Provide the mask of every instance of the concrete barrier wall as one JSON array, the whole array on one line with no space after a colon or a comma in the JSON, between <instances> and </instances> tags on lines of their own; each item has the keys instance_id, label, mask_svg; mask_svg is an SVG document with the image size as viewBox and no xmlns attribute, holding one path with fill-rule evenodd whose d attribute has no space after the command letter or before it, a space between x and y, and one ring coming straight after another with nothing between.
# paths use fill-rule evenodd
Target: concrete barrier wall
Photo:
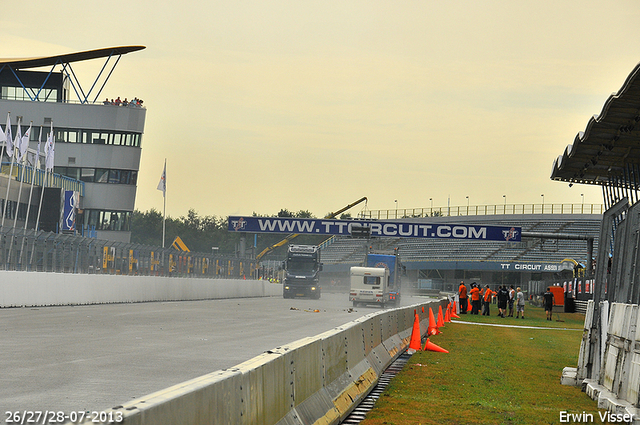
<instances>
[{"instance_id":1,"label":"concrete barrier wall","mask_svg":"<svg viewBox=\"0 0 640 425\"><path fill-rule=\"evenodd\" d=\"M359 402L363 400L376 384L381 374L408 346L414 321L414 310L419 314L422 334L426 333L428 321L428 308L432 307L436 312L439 305L446 305L446 300L383 311L365 316L314 337L306 338L272 350L227 370L218 371L140 398L115 408L108 413L127 425L190 425L213 424L269 425L337 424L347 416ZM423 306L427 313L422 312Z\"/></svg>"},{"instance_id":2,"label":"concrete barrier wall","mask_svg":"<svg viewBox=\"0 0 640 425\"><path fill-rule=\"evenodd\" d=\"M0 307L68 305L188 300L271 296L280 295L282 291L281 285L271 283L267 281L249 280L179 278L145 276L94 275L78 274L24 272L16 271L0 271Z\"/></svg>"},{"instance_id":3,"label":"concrete barrier wall","mask_svg":"<svg viewBox=\"0 0 640 425\"><path fill-rule=\"evenodd\" d=\"M608 316L602 318L604 336L590 334L591 325L594 318L594 303L590 300L585 319L585 332L583 336L575 381L575 385L581 385L583 389L592 399L597 400L599 408L605 409L616 414L633 416L632 424L640 424L640 332L637 331L640 326L640 313L638 305L613 303L608 310L601 307L603 314ZM588 348L591 344L601 345L595 349L601 353L601 363L594 374L583 379L587 375L585 371L589 353L593 351ZM568 374L573 373L572 368L565 368ZM570 382L569 378L566 383Z\"/></svg>"}]
</instances>

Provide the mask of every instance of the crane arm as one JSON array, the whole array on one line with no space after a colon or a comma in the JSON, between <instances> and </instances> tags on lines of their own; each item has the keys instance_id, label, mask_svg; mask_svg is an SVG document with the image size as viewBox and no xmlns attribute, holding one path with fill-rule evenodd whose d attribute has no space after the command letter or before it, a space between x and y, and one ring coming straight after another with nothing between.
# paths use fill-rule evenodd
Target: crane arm
<instances>
[{"instance_id":1,"label":"crane arm","mask_svg":"<svg viewBox=\"0 0 640 425\"><path fill-rule=\"evenodd\" d=\"M291 240L300 235L298 234L290 234L284 239L277 243L266 248L256 256L256 260L260 260L264 256L275 249L287 243ZM363 197L358 200L350 204L335 212L327 214L324 218L326 219L330 219L334 218L343 212L355 206L362 202L367 201L367 197Z\"/></svg>"}]
</instances>

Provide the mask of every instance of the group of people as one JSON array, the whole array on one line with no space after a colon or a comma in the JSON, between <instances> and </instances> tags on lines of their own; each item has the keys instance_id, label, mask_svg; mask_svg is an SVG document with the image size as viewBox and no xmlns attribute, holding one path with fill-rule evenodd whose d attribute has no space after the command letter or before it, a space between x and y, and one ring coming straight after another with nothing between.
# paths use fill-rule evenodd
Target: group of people
<instances>
[{"instance_id":1,"label":"group of people","mask_svg":"<svg viewBox=\"0 0 640 425\"><path fill-rule=\"evenodd\" d=\"M115 100L113 99L109 100L107 97L103 103L105 105L125 106L129 106L142 107L143 100L137 98L135 98L130 101L128 101L126 97L124 100L121 100L119 96Z\"/></svg>"},{"instance_id":2,"label":"group of people","mask_svg":"<svg viewBox=\"0 0 640 425\"><path fill-rule=\"evenodd\" d=\"M469 291L462 280L458 291L460 303L461 314L467 314L469 298L471 296L471 309L470 314L475 314L490 315L490 307L493 297L496 297L500 317L513 317L514 309L514 303L516 307L516 318L525 318L524 313L525 300L524 295L520 287L514 288L512 284L508 289L506 285L500 285L497 291L491 290L488 284L482 289L476 282L472 282Z\"/></svg>"}]
</instances>

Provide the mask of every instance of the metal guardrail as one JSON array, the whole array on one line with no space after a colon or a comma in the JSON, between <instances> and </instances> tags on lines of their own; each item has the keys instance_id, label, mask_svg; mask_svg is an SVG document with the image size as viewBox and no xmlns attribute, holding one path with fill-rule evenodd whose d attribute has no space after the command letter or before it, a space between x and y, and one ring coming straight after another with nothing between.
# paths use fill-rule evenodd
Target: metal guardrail
<instances>
[{"instance_id":1,"label":"metal guardrail","mask_svg":"<svg viewBox=\"0 0 640 425\"><path fill-rule=\"evenodd\" d=\"M180 277L257 279L270 277L267 271L259 267L254 259L194 252L182 252L172 248L162 248L133 243L117 242L84 237L73 234L68 234L19 229L5 226L0 232L0 270L15 270L64 273L144 275Z\"/></svg>"},{"instance_id":2,"label":"metal guardrail","mask_svg":"<svg viewBox=\"0 0 640 425\"><path fill-rule=\"evenodd\" d=\"M357 218L378 219L391 219L412 218L450 216L472 216L487 215L526 214L530 215L535 214L603 214L605 210L604 204L499 204L495 205L480 205L441 207L418 208L402 209L378 210L372 210L361 212Z\"/></svg>"}]
</instances>

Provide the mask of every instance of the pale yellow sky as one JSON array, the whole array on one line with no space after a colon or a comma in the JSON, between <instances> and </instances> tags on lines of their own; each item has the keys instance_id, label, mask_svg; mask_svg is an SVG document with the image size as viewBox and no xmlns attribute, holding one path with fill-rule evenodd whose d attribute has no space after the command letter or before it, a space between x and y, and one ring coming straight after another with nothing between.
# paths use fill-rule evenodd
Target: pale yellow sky
<instances>
[{"instance_id":1,"label":"pale yellow sky","mask_svg":"<svg viewBox=\"0 0 640 425\"><path fill-rule=\"evenodd\" d=\"M369 209L395 209L420 207L452 205L482 204L519 203L554 203L582 203L602 203L600 188L554 182L549 179L553 161L586 125L591 116L600 112L608 96L619 89L640 58L640 5L635 1L322 1L242 1L186 2L113 0L96 7L93 2L67 1L5 4L0 19L0 57L28 57L123 45L146 45L147 49L123 57L101 97L141 97L148 108L136 205L139 210L162 209L162 194L156 188L167 157L167 214L177 218L193 208L202 215L276 214L281 208L310 211L319 217L367 195ZM73 67L85 85L89 85L102 61Z\"/></svg>"}]
</instances>

